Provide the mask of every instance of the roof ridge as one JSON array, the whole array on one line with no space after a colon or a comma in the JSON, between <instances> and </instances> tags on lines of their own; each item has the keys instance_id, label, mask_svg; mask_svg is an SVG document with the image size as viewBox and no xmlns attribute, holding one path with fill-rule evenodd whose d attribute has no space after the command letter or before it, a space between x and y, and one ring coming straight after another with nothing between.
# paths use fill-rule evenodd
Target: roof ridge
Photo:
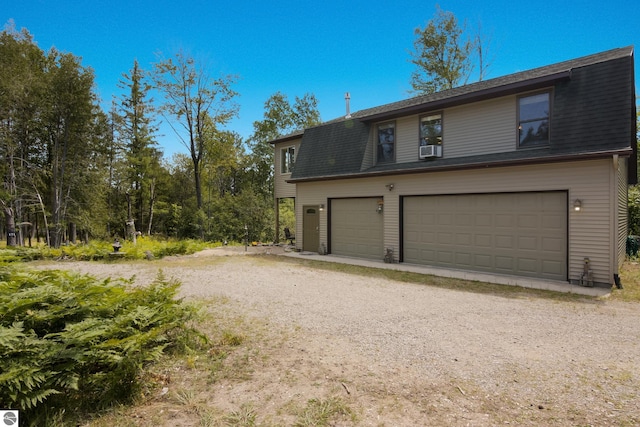
<instances>
[{"instance_id":1,"label":"roof ridge","mask_svg":"<svg viewBox=\"0 0 640 427\"><path fill-rule=\"evenodd\" d=\"M488 79L459 86L430 94L424 94L356 111L352 115L353 118L364 118L371 115L378 114L382 111L392 111L396 109L400 109L408 105L417 105L426 103L436 100L445 99L456 96L461 93L473 92L476 87L479 90L491 87L499 87L509 82L524 81L538 76L549 75L606 61L632 55L634 49L632 44L625 47L617 48L563 61Z\"/></svg>"}]
</instances>

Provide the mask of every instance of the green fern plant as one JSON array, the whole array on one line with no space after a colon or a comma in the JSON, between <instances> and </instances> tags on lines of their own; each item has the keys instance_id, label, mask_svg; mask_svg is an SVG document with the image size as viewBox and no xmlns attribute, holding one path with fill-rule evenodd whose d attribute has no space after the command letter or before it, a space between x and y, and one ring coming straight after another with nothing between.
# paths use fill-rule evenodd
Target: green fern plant
<instances>
[{"instance_id":1,"label":"green fern plant","mask_svg":"<svg viewBox=\"0 0 640 427\"><path fill-rule=\"evenodd\" d=\"M195 310L176 298L179 283L168 281L161 275L148 288L133 287L125 280L98 280L90 276L61 271L33 271L13 265L0 266L0 361L0 407L21 409L23 418L32 424L41 422L45 414L75 413L129 401L138 392L140 371L148 364L158 360L166 349L178 345Z\"/></svg>"}]
</instances>

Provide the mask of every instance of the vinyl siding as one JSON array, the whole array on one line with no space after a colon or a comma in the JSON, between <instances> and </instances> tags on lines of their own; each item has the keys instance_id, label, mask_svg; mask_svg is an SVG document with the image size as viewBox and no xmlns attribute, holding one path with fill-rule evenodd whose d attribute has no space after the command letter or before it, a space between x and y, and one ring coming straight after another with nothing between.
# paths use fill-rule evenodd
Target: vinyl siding
<instances>
[{"instance_id":1,"label":"vinyl siding","mask_svg":"<svg viewBox=\"0 0 640 427\"><path fill-rule=\"evenodd\" d=\"M443 155L448 158L461 157L477 154L485 154L515 151L517 141L516 96L510 96L458 107L446 110L443 117Z\"/></svg>"},{"instance_id":2,"label":"vinyl siding","mask_svg":"<svg viewBox=\"0 0 640 427\"><path fill-rule=\"evenodd\" d=\"M462 157L479 154L501 153L516 150L517 141L516 100L516 96L509 96L442 110L443 120L443 157L448 158ZM403 163L414 162L418 160L419 140L419 122L421 115L406 116L396 120L396 163ZM373 150L368 147L368 155L371 162L375 161ZM371 146L376 143L373 137Z\"/></svg>"},{"instance_id":3,"label":"vinyl siding","mask_svg":"<svg viewBox=\"0 0 640 427\"><path fill-rule=\"evenodd\" d=\"M617 246L617 258L614 262L615 269L613 273L618 273L618 270L624 261L626 256L626 241L628 233L628 158L619 158L617 171L614 169L617 174Z\"/></svg>"},{"instance_id":4,"label":"vinyl siding","mask_svg":"<svg viewBox=\"0 0 640 427\"><path fill-rule=\"evenodd\" d=\"M276 198L295 197L296 189L294 184L289 184L285 181L290 178L291 174L290 173L284 174L281 173L281 149L293 146L295 147L296 158L297 156L301 141L301 139L296 140L279 143L274 145L274 193Z\"/></svg>"},{"instance_id":5,"label":"vinyl siding","mask_svg":"<svg viewBox=\"0 0 640 427\"><path fill-rule=\"evenodd\" d=\"M419 140L419 118L418 114L413 116L405 117L396 120L397 136L397 142L396 163L401 163L414 162L418 160Z\"/></svg>"},{"instance_id":6,"label":"vinyl siding","mask_svg":"<svg viewBox=\"0 0 640 427\"><path fill-rule=\"evenodd\" d=\"M614 268L609 254L617 250L612 244L609 232L613 229L611 207L616 193L611 194L611 159L527 166L415 174L382 177L302 183L298 184L297 214L298 226L297 235L301 235L301 205L326 204L329 198L363 197L384 197L384 248L393 248L396 257L400 252L400 196L421 195L563 190L568 192L568 257L569 261L568 276L571 281L579 280L585 256L590 259L595 282L611 284ZM320 244L328 242L326 209L320 216ZM583 202L583 210L577 213L570 208L577 197ZM388 191L385 186L390 183L394 183L394 190Z\"/></svg>"}]
</instances>

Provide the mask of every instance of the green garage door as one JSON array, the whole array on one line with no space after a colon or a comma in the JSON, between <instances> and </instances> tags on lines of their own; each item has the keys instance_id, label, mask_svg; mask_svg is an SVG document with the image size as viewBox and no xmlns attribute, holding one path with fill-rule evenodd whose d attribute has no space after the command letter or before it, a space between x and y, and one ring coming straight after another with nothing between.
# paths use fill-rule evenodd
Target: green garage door
<instances>
[{"instance_id":1,"label":"green garage door","mask_svg":"<svg viewBox=\"0 0 640 427\"><path fill-rule=\"evenodd\" d=\"M567 280L567 192L536 192L532 193L515 193L407 197L403 198L403 262L486 272L551 279L563 281Z\"/></svg>"},{"instance_id":2,"label":"green garage door","mask_svg":"<svg viewBox=\"0 0 640 427\"><path fill-rule=\"evenodd\" d=\"M356 198L354 199L332 199L331 204L331 220L330 227L331 253L337 255L383 260L383 214L376 211L378 204L378 198Z\"/></svg>"}]
</instances>

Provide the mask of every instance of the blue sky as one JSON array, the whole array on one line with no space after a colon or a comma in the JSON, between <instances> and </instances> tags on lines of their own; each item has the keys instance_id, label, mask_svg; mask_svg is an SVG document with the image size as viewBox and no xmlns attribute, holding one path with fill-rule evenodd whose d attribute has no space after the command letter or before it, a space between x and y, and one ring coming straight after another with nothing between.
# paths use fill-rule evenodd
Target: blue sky
<instances>
[{"instance_id":1,"label":"blue sky","mask_svg":"<svg viewBox=\"0 0 640 427\"><path fill-rule=\"evenodd\" d=\"M121 94L116 84L137 59L143 68L150 69L158 51L168 56L180 49L207 63L212 75L231 74L240 76L234 88L239 94L240 116L227 127L246 138L251 135L253 122L262 119L264 102L278 90L291 99L311 92L317 97L322 120L329 120L345 114L344 92L351 93L351 110L355 111L407 98L412 69L408 52L412 49L415 29L433 17L436 3L414 0L297 1L291 0L254 1L184 0L179 2L162 0L76 0L0 0L0 21L3 25L12 18L17 28L27 28L42 49L55 48L82 57L82 65L94 68L98 93L108 106L113 95ZM492 59L487 79L623 46L640 46L640 3L636 0L582 1L512 1L442 0L438 5L474 27L479 23L491 40L489 55ZM186 151L166 127L159 141L166 155Z\"/></svg>"}]
</instances>

